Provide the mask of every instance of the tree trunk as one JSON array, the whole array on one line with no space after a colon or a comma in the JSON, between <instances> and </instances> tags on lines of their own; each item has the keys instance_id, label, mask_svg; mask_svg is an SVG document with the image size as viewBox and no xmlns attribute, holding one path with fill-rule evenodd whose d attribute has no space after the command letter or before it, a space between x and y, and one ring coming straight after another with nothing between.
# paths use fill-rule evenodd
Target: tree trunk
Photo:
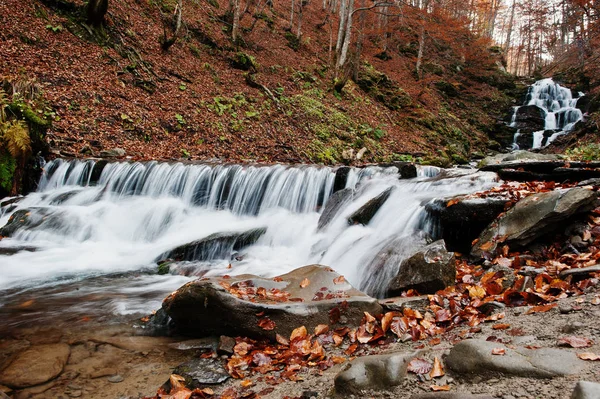
<instances>
[{"instance_id":1,"label":"tree trunk","mask_svg":"<svg viewBox=\"0 0 600 399\"><path fill-rule=\"evenodd\" d=\"M164 35L162 43L162 47L165 52L176 42L181 28L182 20L182 0L178 0L173 16L173 21L169 23L165 23L164 31ZM167 24L172 26L173 33L171 38L169 38L167 32L168 31Z\"/></svg>"},{"instance_id":2,"label":"tree trunk","mask_svg":"<svg viewBox=\"0 0 600 399\"><path fill-rule=\"evenodd\" d=\"M89 0L86 7L87 19L88 24L96 27L100 26L104 20L105 14L107 13L108 5L108 0Z\"/></svg>"},{"instance_id":3,"label":"tree trunk","mask_svg":"<svg viewBox=\"0 0 600 399\"><path fill-rule=\"evenodd\" d=\"M343 35L343 40L337 63L337 70L342 69L345 65L350 44L351 40L352 23L353 5L353 0L347 0L346 10L345 27Z\"/></svg>"},{"instance_id":4,"label":"tree trunk","mask_svg":"<svg viewBox=\"0 0 600 399\"><path fill-rule=\"evenodd\" d=\"M421 25L420 29L419 38L419 45L417 59L416 66L415 70L417 79L418 81L421 77L421 67L424 50L425 44L425 30L424 21Z\"/></svg>"},{"instance_id":5,"label":"tree trunk","mask_svg":"<svg viewBox=\"0 0 600 399\"><path fill-rule=\"evenodd\" d=\"M235 44L238 41L239 37L240 12L240 0L233 0L232 4L233 6L233 12L232 33L232 39Z\"/></svg>"},{"instance_id":6,"label":"tree trunk","mask_svg":"<svg viewBox=\"0 0 600 399\"><path fill-rule=\"evenodd\" d=\"M516 0L513 0L511 8L511 15L509 20L507 36L505 46L505 52L507 55L511 45L511 37L513 29L513 25L514 21L516 4Z\"/></svg>"}]
</instances>

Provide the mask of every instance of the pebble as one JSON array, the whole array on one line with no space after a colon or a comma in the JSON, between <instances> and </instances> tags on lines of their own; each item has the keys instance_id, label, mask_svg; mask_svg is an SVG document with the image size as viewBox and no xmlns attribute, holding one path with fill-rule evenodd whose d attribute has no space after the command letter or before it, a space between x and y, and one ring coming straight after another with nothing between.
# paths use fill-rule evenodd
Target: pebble
<instances>
[{"instance_id":1,"label":"pebble","mask_svg":"<svg viewBox=\"0 0 600 399\"><path fill-rule=\"evenodd\" d=\"M568 304L562 303L559 306L559 312L562 314L567 314L573 311L573 307Z\"/></svg>"},{"instance_id":2,"label":"pebble","mask_svg":"<svg viewBox=\"0 0 600 399\"><path fill-rule=\"evenodd\" d=\"M117 374L117 375L112 376L108 378L108 381L112 383L119 383L123 381L125 379L122 376Z\"/></svg>"},{"instance_id":3,"label":"pebble","mask_svg":"<svg viewBox=\"0 0 600 399\"><path fill-rule=\"evenodd\" d=\"M71 397L76 397L74 398L80 397L82 396L82 392L81 390L77 390L77 391L70 392L68 395Z\"/></svg>"},{"instance_id":4,"label":"pebble","mask_svg":"<svg viewBox=\"0 0 600 399\"><path fill-rule=\"evenodd\" d=\"M565 333L572 333L586 326L585 325L584 323L578 321L574 321L574 322L567 324L566 325L562 327L561 331Z\"/></svg>"}]
</instances>

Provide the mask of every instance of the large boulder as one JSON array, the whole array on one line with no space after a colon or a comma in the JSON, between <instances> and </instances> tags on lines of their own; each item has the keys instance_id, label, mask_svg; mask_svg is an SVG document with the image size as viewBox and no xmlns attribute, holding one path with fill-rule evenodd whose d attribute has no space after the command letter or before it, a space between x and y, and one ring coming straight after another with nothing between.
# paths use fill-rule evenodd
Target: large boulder
<instances>
[{"instance_id":1,"label":"large boulder","mask_svg":"<svg viewBox=\"0 0 600 399\"><path fill-rule=\"evenodd\" d=\"M355 191L351 188L347 188L335 192L330 198L326 204L321 215L319 219L318 224L317 230L320 231L329 225L329 224L342 208L351 201L354 195Z\"/></svg>"},{"instance_id":2,"label":"large boulder","mask_svg":"<svg viewBox=\"0 0 600 399\"><path fill-rule=\"evenodd\" d=\"M454 346L445 360L446 367L459 374L470 375L478 374L489 375L500 374L517 376L527 378L548 378L579 373L583 368L583 362L577 358L576 354L566 350L545 348L535 349L529 349L522 347L508 347L500 343L471 339L462 341ZM502 353L502 349L504 354L494 355L493 350Z\"/></svg>"},{"instance_id":3,"label":"large boulder","mask_svg":"<svg viewBox=\"0 0 600 399\"><path fill-rule=\"evenodd\" d=\"M369 389L380 390L387 390L391 387L396 386L401 384L406 376L408 363L417 355L414 353L393 353L389 354L364 356L355 359L348 364L335 378L334 382L336 395L346 397L346 395L359 394L363 390Z\"/></svg>"},{"instance_id":4,"label":"large boulder","mask_svg":"<svg viewBox=\"0 0 600 399\"><path fill-rule=\"evenodd\" d=\"M536 131L543 130L545 126L545 111L541 108L535 105L528 105L526 106L522 106L517 110L514 128L519 129L523 132L532 132Z\"/></svg>"},{"instance_id":5,"label":"large boulder","mask_svg":"<svg viewBox=\"0 0 600 399\"><path fill-rule=\"evenodd\" d=\"M600 398L600 385L599 383L583 381L579 381L576 385L574 391L572 392L571 399L596 399Z\"/></svg>"},{"instance_id":6,"label":"large boulder","mask_svg":"<svg viewBox=\"0 0 600 399\"><path fill-rule=\"evenodd\" d=\"M479 237L478 241L471 250L471 255L476 258L480 258L487 254L494 254L499 245L522 247L557 228L565 221L569 220L573 215L593 209L597 201L597 194L586 188L571 188L530 195L520 201L511 209L485 229Z\"/></svg>"},{"instance_id":7,"label":"large boulder","mask_svg":"<svg viewBox=\"0 0 600 399\"><path fill-rule=\"evenodd\" d=\"M212 234L204 238L178 247L168 252L161 255L157 260L159 262L168 258L177 260L200 261L229 258L234 251L238 251L255 243L266 232L266 228L257 228L242 232L228 232Z\"/></svg>"},{"instance_id":8,"label":"large boulder","mask_svg":"<svg viewBox=\"0 0 600 399\"><path fill-rule=\"evenodd\" d=\"M241 335L250 337L275 339L276 333L287 337L296 328L303 325L310 330L320 324L327 324L333 327L341 321L358 326L366 311L374 315L381 314L382 309L377 300L366 295L352 287L344 278L330 268L319 265L311 265L302 267L291 272L274 278L264 278L251 275L242 275L228 278L224 277L203 278L186 284L164 300L163 308L172 319L177 330L183 334L203 336L212 335Z\"/></svg>"},{"instance_id":9,"label":"large boulder","mask_svg":"<svg viewBox=\"0 0 600 399\"><path fill-rule=\"evenodd\" d=\"M70 347L66 344L61 343L57 344L39 345L32 347L17 355L15 359L4 369L0 373L0 384L13 388L25 388L41 384L51 380L58 376L62 371L68 360L70 353Z\"/></svg>"},{"instance_id":10,"label":"large boulder","mask_svg":"<svg viewBox=\"0 0 600 399\"><path fill-rule=\"evenodd\" d=\"M455 283L456 276L455 253L447 251L443 240L438 240L426 246L402 262L399 268L398 274L392 279L388 286L388 296L398 295L403 291L410 289L415 289L422 294L432 294Z\"/></svg>"},{"instance_id":11,"label":"large boulder","mask_svg":"<svg viewBox=\"0 0 600 399\"><path fill-rule=\"evenodd\" d=\"M437 199L426 204L425 208L436 227L435 236L443 239L448 250L464 253L470 252L472 243L481 233L499 214L503 212L510 199L504 196L487 197L483 198L468 195L456 197Z\"/></svg>"},{"instance_id":12,"label":"large boulder","mask_svg":"<svg viewBox=\"0 0 600 399\"><path fill-rule=\"evenodd\" d=\"M349 225L358 224L367 225L383 205L389 197L393 191L394 187L390 187L370 200L364 205L351 215L349 216L348 221Z\"/></svg>"},{"instance_id":13,"label":"large boulder","mask_svg":"<svg viewBox=\"0 0 600 399\"><path fill-rule=\"evenodd\" d=\"M560 156L553 154L544 154L534 153L522 150L518 150L507 154L498 154L493 156L487 157L478 164L482 171L496 171L502 168L502 164L509 162L516 161L556 161L560 160ZM487 167L493 165L501 165L495 167Z\"/></svg>"}]
</instances>

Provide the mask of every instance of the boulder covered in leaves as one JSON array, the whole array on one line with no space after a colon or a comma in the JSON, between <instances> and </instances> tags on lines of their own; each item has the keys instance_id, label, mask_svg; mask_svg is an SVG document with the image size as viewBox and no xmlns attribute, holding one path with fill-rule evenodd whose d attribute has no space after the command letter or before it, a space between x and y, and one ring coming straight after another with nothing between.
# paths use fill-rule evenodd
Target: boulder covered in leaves
<instances>
[{"instance_id":1,"label":"boulder covered in leaves","mask_svg":"<svg viewBox=\"0 0 600 399\"><path fill-rule=\"evenodd\" d=\"M507 245L511 247L523 247L560 226L574 215L588 211L595 207L598 199L595 192L586 188L569 188L534 194L522 199L511 209L487 227L481 234L478 240L471 250L471 255L475 258L488 257L494 255L500 246Z\"/></svg>"},{"instance_id":2,"label":"boulder covered in leaves","mask_svg":"<svg viewBox=\"0 0 600 399\"><path fill-rule=\"evenodd\" d=\"M359 325L366 311L373 315L382 314L382 309L377 300L366 295L352 287L344 278L329 267L318 265L303 266L291 272L274 278L264 278L251 275L204 278L186 284L164 300L163 308L172 320L179 332L188 335L204 336L221 334L274 339L277 334L287 338L295 328L303 326L310 330L319 325L339 326L341 321L350 325Z\"/></svg>"}]
</instances>

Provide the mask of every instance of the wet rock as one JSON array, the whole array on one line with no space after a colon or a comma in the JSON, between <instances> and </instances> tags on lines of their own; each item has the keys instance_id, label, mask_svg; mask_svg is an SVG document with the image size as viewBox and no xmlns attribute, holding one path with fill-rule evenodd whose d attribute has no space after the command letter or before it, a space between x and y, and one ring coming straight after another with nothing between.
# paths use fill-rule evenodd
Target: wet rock
<instances>
[{"instance_id":1,"label":"wet rock","mask_svg":"<svg viewBox=\"0 0 600 399\"><path fill-rule=\"evenodd\" d=\"M425 294L433 294L435 292L455 283L456 274L456 270L454 253L447 251L443 240L440 240L428 245L411 257L403 261L400 266L398 274L392 279L388 286L388 293L392 295L396 295L407 289L414 288L420 293Z\"/></svg>"},{"instance_id":2,"label":"wet rock","mask_svg":"<svg viewBox=\"0 0 600 399\"><path fill-rule=\"evenodd\" d=\"M560 161L560 156L553 154L546 154L534 153L522 150L518 150L507 154L500 154L488 157L481 161L478 166L485 171L492 171L496 172L504 167L504 164L510 162L519 161L518 162L527 160L532 161L558 161L557 165L561 166L565 163Z\"/></svg>"},{"instance_id":3,"label":"wet rock","mask_svg":"<svg viewBox=\"0 0 600 399\"><path fill-rule=\"evenodd\" d=\"M573 399L596 399L600 398L600 385L599 383L583 381L579 381L576 385L574 390L570 398Z\"/></svg>"},{"instance_id":4,"label":"wet rock","mask_svg":"<svg viewBox=\"0 0 600 399\"><path fill-rule=\"evenodd\" d=\"M125 156L126 152L124 149L120 148L113 148L113 149L101 151L99 155L103 158L114 158L121 157Z\"/></svg>"},{"instance_id":5,"label":"wet rock","mask_svg":"<svg viewBox=\"0 0 600 399\"><path fill-rule=\"evenodd\" d=\"M410 399L494 399L495 397L490 395L484 394L475 394L459 392L433 392L429 393L417 394L411 396Z\"/></svg>"},{"instance_id":6,"label":"wet rock","mask_svg":"<svg viewBox=\"0 0 600 399\"><path fill-rule=\"evenodd\" d=\"M211 335L238 335L274 339L276 333L289 337L290 333L296 328L303 325L309 330L320 324L339 325L338 321L344 320L351 325L359 325L365 310L374 315L382 313L382 309L376 300L355 289L330 268L318 265L302 267L284 275L271 279L248 275L242 275L229 278L216 277L200 279L187 284L165 299L162 307L173 320L176 327L182 333L202 336Z\"/></svg>"},{"instance_id":7,"label":"wet rock","mask_svg":"<svg viewBox=\"0 0 600 399\"><path fill-rule=\"evenodd\" d=\"M13 213L9 219L6 225L0 228L0 235L6 237L11 237L18 231L22 229L35 230L43 230L41 229L60 231L65 231L70 228L62 211L58 211L48 208L43 208L31 207L33 208L22 209Z\"/></svg>"},{"instance_id":8,"label":"wet rock","mask_svg":"<svg viewBox=\"0 0 600 399\"><path fill-rule=\"evenodd\" d=\"M336 395L360 394L360 390L371 389L378 390L389 389L390 387L400 385L406 376L408 363L417 355L414 353L394 353L390 354L364 356L355 359L348 364L344 370L337 374L334 381Z\"/></svg>"},{"instance_id":9,"label":"wet rock","mask_svg":"<svg viewBox=\"0 0 600 399\"><path fill-rule=\"evenodd\" d=\"M519 107L516 116L514 128L519 129L523 132L533 132L537 131L544 130L545 124L545 113L543 109L535 105L528 105Z\"/></svg>"},{"instance_id":10,"label":"wet rock","mask_svg":"<svg viewBox=\"0 0 600 399\"><path fill-rule=\"evenodd\" d=\"M355 212L348 218L348 222L350 225L357 224L367 225L379 210L389 197L394 187L390 187L375 197L370 200L364 205Z\"/></svg>"},{"instance_id":11,"label":"wet rock","mask_svg":"<svg viewBox=\"0 0 600 399\"><path fill-rule=\"evenodd\" d=\"M588 277L592 273L600 273L600 265L596 265L579 268L574 268L562 271L559 275L562 279L564 279L569 276L572 276L577 279L582 279Z\"/></svg>"},{"instance_id":12,"label":"wet rock","mask_svg":"<svg viewBox=\"0 0 600 399\"><path fill-rule=\"evenodd\" d=\"M174 349L183 351L201 349L199 350L216 351L220 343L213 337L205 337L207 338L192 339L174 343L168 345L169 347Z\"/></svg>"},{"instance_id":13,"label":"wet rock","mask_svg":"<svg viewBox=\"0 0 600 399\"><path fill-rule=\"evenodd\" d=\"M39 345L31 347L23 352L19 353L16 357L5 369L0 372L0 384L13 388L24 388L42 384L55 378L62 372L70 353L70 347L66 344L50 344L48 345Z\"/></svg>"},{"instance_id":14,"label":"wet rock","mask_svg":"<svg viewBox=\"0 0 600 399\"><path fill-rule=\"evenodd\" d=\"M233 354L234 352L234 348L236 344L236 340L234 338L227 336L221 335L219 339L219 342L217 352L219 354Z\"/></svg>"},{"instance_id":15,"label":"wet rock","mask_svg":"<svg viewBox=\"0 0 600 399\"><path fill-rule=\"evenodd\" d=\"M329 224L342 208L351 201L354 195L355 191L351 188L347 188L335 192L330 198L326 204L324 209L319 219L318 224L317 230L320 231L329 225Z\"/></svg>"},{"instance_id":16,"label":"wet rock","mask_svg":"<svg viewBox=\"0 0 600 399\"><path fill-rule=\"evenodd\" d=\"M426 204L425 208L429 214L439 225L440 230L439 237L443 239L448 250L464 253L468 253L471 248L471 244L481 233L499 214L503 212L510 199L505 197L471 198L468 196L459 196L450 198L438 199Z\"/></svg>"},{"instance_id":17,"label":"wet rock","mask_svg":"<svg viewBox=\"0 0 600 399\"><path fill-rule=\"evenodd\" d=\"M211 385L219 384L230 378L230 376L225 369L221 360L212 358L198 358L186 362L176 367L173 372L175 374L180 375L185 378L185 384L187 388L194 389L208 384Z\"/></svg>"},{"instance_id":18,"label":"wet rock","mask_svg":"<svg viewBox=\"0 0 600 399\"><path fill-rule=\"evenodd\" d=\"M150 316L149 321L143 326L147 334L153 336L163 336L170 335L171 331L171 322L170 318L162 308L157 310L154 314Z\"/></svg>"},{"instance_id":19,"label":"wet rock","mask_svg":"<svg viewBox=\"0 0 600 399\"><path fill-rule=\"evenodd\" d=\"M351 168L346 166L342 166L344 167L340 167L336 170L333 189L333 193L334 193L345 188L347 183L347 180L351 170Z\"/></svg>"},{"instance_id":20,"label":"wet rock","mask_svg":"<svg viewBox=\"0 0 600 399\"><path fill-rule=\"evenodd\" d=\"M266 228L257 228L242 232L236 232L218 233L212 234L207 237L178 247L160 256L157 260L157 262L170 258L177 260L197 261L201 261L217 259L229 259L232 253L240 250L255 243L266 232Z\"/></svg>"},{"instance_id":21,"label":"wet rock","mask_svg":"<svg viewBox=\"0 0 600 399\"><path fill-rule=\"evenodd\" d=\"M417 177L417 168L414 162L409 162L395 161L397 162L380 163L379 166L384 167L396 167L398 170L400 180L401 179L408 179Z\"/></svg>"},{"instance_id":22,"label":"wet rock","mask_svg":"<svg viewBox=\"0 0 600 399\"><path fill-rule=\"evenodd\" d=\"M447 367L460 374L500 374L511 375L529 378L548 378L567 375L576 374L583 369L583 362L573 353L565 350L544 348L534 350L518 347L511 349L499 343L476 340L464 340L453 347L445 361ZM492 349L501 348L505 350L505 355L492 355Z\"/></svg>"},{"instance_id":23,"label":"wet rock","mask_svg":"<svg viewBox=\"0 0 600 399\"><path fill-rule=\"evenodd\" d=\"M530 195L520 201L511 209L484 230L472 250L471 255L476 258L481 258L486 254L494 254L498 246L506 244L511 247L523 247L538 238L548 233L576 214L593 209L597 201L597 195L593 191L583 188L572 188Z\"/></svg>"}]
</instances>

